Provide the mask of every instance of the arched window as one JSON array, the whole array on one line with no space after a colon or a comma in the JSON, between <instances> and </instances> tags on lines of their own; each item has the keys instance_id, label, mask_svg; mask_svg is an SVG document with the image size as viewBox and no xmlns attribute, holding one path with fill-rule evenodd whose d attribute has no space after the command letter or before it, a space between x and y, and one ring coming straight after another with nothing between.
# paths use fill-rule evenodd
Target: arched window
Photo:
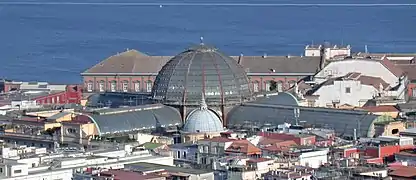
<instances>
[{"instance_id":1,"label":"arched window","mask_svg":"<svg viewBox=\"0 0 416 180\"><path fill-rule=\"evenodd\" d=\"M152 86L153 84L151 80L148 80L146 84L146 92L151 92L152 90Z\"/></svg>"},{"instance_id":2,"label":"arched window","mask_svg":"<svg viewBox=\"0 0 416 180\"><path fill-rule=\"evenodd\" d=\"M283 92L283 83L284 85L283 81L278 81L276 86L278 86L276 88L278 92Z\"/></svg>"},{"instance_id":3,"label":"arched window","mask_svg":"<svg viewBox=\"0 0 416 180\"><path fill-rule=\"evenodd\" d=\"M271 85L271 81L266 81L265 84L265 89L263 90L267 91L270 91Z\"/></svg>"},{"instance_id":4,"label":"arched window","mask_svg":"<svg viewBox=\"0 0 416 180\"><path fill-rule=\"evenodd\" d=\"M110 90L111 92L115 92L117 89L117 82L115 81L111 81L110 84Z\"/></svg>"},{"instance_id":5,"label":"arched window","mask_svg":"<svg viewBox=\"0 0 416 180\"><path fill-rule=\"evenodd\" d=\"M87 84L87 90L88 92L92 92L93 90L93 82L92 81L89 81L85 84Z\"/></svg>"},{"instance_id":6,"label":"arched window","mask_svg":"<svg viewBox=\"0 0 416 180\"><path fill-rule=\"evenodd\" d=\"M128 81L125 80L124 82L123 80L122 87L123 92L128 92L129 88L129 84Z\"/></svg>"},{"instance_id":7,"label":"arched window","mask_svg":"<svg viewBox=\"0 0 416 180\"><path fill-rule=\"evenodd\" d=\"M99 90L100 92L104 92L105 90L105 83L102 79L98 84Z\"/></svg>"},{"instance_id":8,"label":"arched window","mask_svg":"<svg viewBox=\"0 0 416 180\"><path fill-rule=\"evenodd\" d=\"M140 87L141 89L140 85L140 81L136 81L135 83L134 81L134 91L136 92L140 92L141 91Z\"/></svg>"},{"instance_id":9,"label":"arched window","mask_svg":"<svg viewBox=\"0 0 416 180\"><path fill-rule=\"evenodd\" d=\"M258 81L254 81L253 84L253 91L255 92L259 92L259 82Z\"/></svg>"}]
</instances>

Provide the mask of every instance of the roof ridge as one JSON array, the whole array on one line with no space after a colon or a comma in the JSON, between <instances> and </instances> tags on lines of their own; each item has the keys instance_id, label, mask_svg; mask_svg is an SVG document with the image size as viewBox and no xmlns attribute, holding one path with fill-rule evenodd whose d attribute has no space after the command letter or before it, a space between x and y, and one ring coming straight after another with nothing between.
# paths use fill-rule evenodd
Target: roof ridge
<instances>
[{"instance_id":1,"label":"roof ridge","mask_svg":"<svg viewBox=\"0 0 416 180\"><path fill-rule=\"evenodd\" d=\"M152 57L148 55L137 50L133 49L126 49L126 50L120 53L121 52L117 52L117 53L112 55L108 57L96 64L92 67L91 67L84 71L84 73L88 73L88 71L104 64L108 61L115 57L123 55L125 55L133 53L136 55L143 56L145 56Z\"/></svg>"}]
</instances>

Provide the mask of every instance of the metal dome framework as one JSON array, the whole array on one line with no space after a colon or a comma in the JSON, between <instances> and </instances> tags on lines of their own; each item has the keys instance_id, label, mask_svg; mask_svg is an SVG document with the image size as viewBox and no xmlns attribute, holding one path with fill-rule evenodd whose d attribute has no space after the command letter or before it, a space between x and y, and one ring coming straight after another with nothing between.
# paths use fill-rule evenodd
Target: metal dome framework
<instances>
[{"instance_id":1,"label":"metal dome framework","mask_svg":"<svg viewBox=\"0 0 416 180\"><path fill-rule=\"evenodd\" d=\"M189 49L181 53L174 57L164 65L155 79L152 94L153 99L159 102L170 105L189 106L198 106L201 98L201 93L205 94L206 102L209 106L224 106L233 105L253 99L253 94L250 88L249 81L245 71L235 60L219 51L215 48L200 44Z\"/></svg>"}]
</instances>

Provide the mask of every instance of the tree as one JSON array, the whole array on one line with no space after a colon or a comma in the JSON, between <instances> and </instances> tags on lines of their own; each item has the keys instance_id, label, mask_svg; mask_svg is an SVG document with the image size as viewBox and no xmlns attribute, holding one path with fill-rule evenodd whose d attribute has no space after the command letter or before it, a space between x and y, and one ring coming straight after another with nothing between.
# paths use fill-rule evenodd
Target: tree
<instances>
[{"instance_id":1,"label":"tree","mask_svg":"<svg viewBox=\"0 0 416 180\"><path fill-rule=\"evenodd\" d=\"M271 91L275 91L277 88L277 82L273 80L271 80L270 83L270 89L269 90Z\"/></svg>"}]
</instances>

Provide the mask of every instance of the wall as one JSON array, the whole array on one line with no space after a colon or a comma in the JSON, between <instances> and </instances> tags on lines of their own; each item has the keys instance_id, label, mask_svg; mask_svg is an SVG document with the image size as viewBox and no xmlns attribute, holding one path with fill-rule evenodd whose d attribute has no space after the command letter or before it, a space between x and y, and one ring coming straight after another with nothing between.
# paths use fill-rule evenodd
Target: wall
<instances>
[{"instance_id":1,"label":"wall","mask_svg":"<svg viewBox=\"0 0 416 180\"><path fill-rule=\"evenodd\" d=\"M353 72L357 72L362 73L362 75L370 76L375 77L379 77L388 83L393 87L395 85L399 83L399 79L378 61L372 60L343 60L341 61L332 62L319 72L315 76L316 80L320 79L322 82L328 74L332 74L334 78L335 77L345 76L349 73Z\"/></svg>"},{"instance_id":2,"label":"wall","mask_svg":"<svg viewBox=\"0 0 416 180\"><path fill-rule=\"evenodd\" d=\"M147 86L147 82L151 82L152 87L153 83L156 76L154 75L146 75L144 76L83 76L84 82L84 92L89 92L88 89L88 83L92 83L92 90L94 90L90 92L100 92L100 83L104 84L103 90L106 91L111 91L111 84L112 82L116 82L116 91L122 92L123 90L123 83L127 83L127 91L130 92L138 92L135 90L137 90L135 86L137 84L139 85L138 89L142 92L147 92L148 87Z\"/></svg>"},{"instance_id":3,"label":"wall","mask_svg":"<svg viewBox=\"0 0 416 180\"><path fill-rule=\"evenodd\" d=\"M331 106L333 101L339 101L339 105L345 104L349 104L349 105L361 107L366 101L361 100L368 100L373 98L373 96L377 94L377 90L373 86L363 85L358 81L346 80L344 81L335 81L333 85L326 85L319 88L314 94L319 96L315 103L316 106L325 107L330 104ZM350 93L347 93L346 90L349 86L350 89Z\"/></svg>"},{"instance_id":4,"label":"wall","mask_svg":"<svg viewBox=\"0 0 416 180\"><path fill-rule=\"evenodd\" d=\"M38 173L31 173L30 175L18 177L9 178L5 178L2 180L54 180L58 179L63 180L71 180L73 175L72 176L73 171L72 169L69 169L65 170L59 170L49 171Z\"/></svg>"},{"instance_id":5,"label":"wall","mask_svg":"<svg viewBox=\"0 0 416 180\"><path fill-rule=\"evenodd\" d=\"M65 104L72 103L79 104L81 99L82 99L82 90L81 86L69 85L66 87L66 91L59 92L50 94L43 96L37 97L32 100L34 100L38 103L36 104Z\"/></svg>"},{"instance_id":6,"label":"wall","mask_svg":"<svg viewBox=\"0 0 416 180\"><path fill-rule=\"evenodd\" d=\"M313 168L317 168L324 164L328 162L328 155L327 157L328 150L318 150L320 151L304 152L299 156L301 166L307 166Z\"/></svg>"}]
</instances>

